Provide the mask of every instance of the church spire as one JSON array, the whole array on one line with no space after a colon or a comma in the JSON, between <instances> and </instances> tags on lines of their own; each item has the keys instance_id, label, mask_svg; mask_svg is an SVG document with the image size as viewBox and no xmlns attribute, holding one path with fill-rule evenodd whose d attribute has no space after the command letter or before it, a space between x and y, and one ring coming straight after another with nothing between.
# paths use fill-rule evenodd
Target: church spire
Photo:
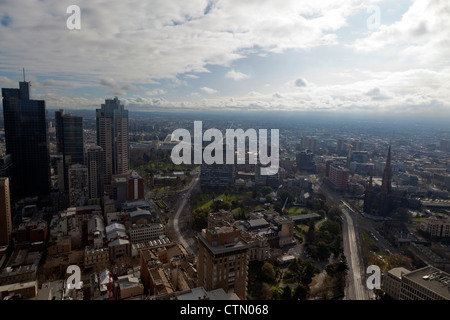
<instances>
[{"instance_id":1,"label":"church spire","mask_svg":"<svg viewBox=\"0 0 450 320\"><path fill-rule=\"evenodd\" d=\"M391 145L389 145L388 153L387 157L386 164L383 174L382 181L382 185L381 192L386 194L391 192L392 173L391 164Z\"/></svg>"}]
</instances>

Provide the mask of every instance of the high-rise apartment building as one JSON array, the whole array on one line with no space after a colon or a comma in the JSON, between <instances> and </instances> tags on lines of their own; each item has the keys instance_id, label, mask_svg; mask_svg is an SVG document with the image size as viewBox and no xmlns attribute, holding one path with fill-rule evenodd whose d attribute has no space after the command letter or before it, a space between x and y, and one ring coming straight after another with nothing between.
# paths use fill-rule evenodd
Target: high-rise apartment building
<instances>
[{"instance_id":1,"label":"high-rise apartment building","mask_svg":"<svg viewBox=\"0 0 450 320\"><path fill-rule=\"evenodd\" d=\"M23 197L49 194L50 188L50 167L46 116L45 101L41 100L30 100L30 82L19 82L19 89L7 88L2 88L4 122L6 146L7 153L11 155L12 161L12 170L10 184L13 197Z\"/></svg>"},{"instance_id":2,"label":"high-rise apartment building","mask_svg":"<svg viewBox=\"0 0 450 320\"><path fill-rule=\"evenodd\" d=\"M104 153L103 149L99 146L95 146L87 149L86 152L86 158L85 163L88 169L89 183L89 199L94 199L103 197L104 191Z\"/></svg>"},{"instance_id":3,"label":"high-rise apartment building","mask_svg":"<svg viewBox=\"0 0 450 320\"><path fill-rule=\"evenodd\" d=\"M330 167L328 179L329 178L330 183L331 182L335 189L339 190L343 190L347 189L348 179L349 175L349 171L348 169L341 166L336 165L332 164Z\"/></svg>"},{"instance_id":4,"label":"high-rise apartment building","mask_svg":"<svg viewBox=\"0 0 450 320\"><path fill-rule=\"evenodd\" d=\"M10 197L9 182L9 178L5 177L1 177L0 180L0 246L9 245L10 236L12 231L11 210Z\"/></svg>"},{"instance_id":5,"label":"high-rise apartment building","mask_svg":"<svg viewBox=\"0 0 450 320\"><path fill-rule=\"evenodd\" d=\"M233 289L235 294L242 298L246 298L247 282L248 255L249 245L240 239L240 230L227 226L204 229L198 237L198 286L202 286L208 291L221 288L227 292Z\"/></svg>"},{"instance_id":6,"label":"high-rise apartment building","mask_svg":"<svg viewBox=\"0 0 450 320\"><path fill-rule=\"evenodd\" d=\"M111 179L112 175L126 173L129 168L129 155L128 132L128 110L125 110L123 105L121 105L117 97L113 99L106 99L104 104L101 105L101 109L96 109L97 144L103 149L105 154L104 163L104 184L106 193L111 194Z\"/></svg>"}]
</instances>

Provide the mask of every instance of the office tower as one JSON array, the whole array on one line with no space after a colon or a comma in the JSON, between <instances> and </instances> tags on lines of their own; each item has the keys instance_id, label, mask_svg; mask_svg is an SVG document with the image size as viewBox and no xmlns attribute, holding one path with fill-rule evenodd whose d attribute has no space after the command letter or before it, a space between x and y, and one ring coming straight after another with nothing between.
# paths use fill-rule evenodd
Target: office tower
<instances>
[{"instance_id":1,"label":"office tower","mask_svg":"<svg viewBox=\"0 0 450 320\"><path fill-rule=\"evenodd\" d=\"M89 199L94 199L102 197L104 193L104 168L103 170L104 162L104 153L103 149L99 146L94 146L96 147L91 147L86 150L86 159L85 163L88 169L89 183Z\"/></svg>"},{"instance_id":2,"label":"office tower","mask_svg":"<svg viewBox=\"0 0 450 320\"><path fill-rule=\"evenodd\" d=\"M88 170L85 165L76 164L70 166L68 170L68 180L69 202L69 206L84 206L89 198L88 177Z\"/></svg>"},{"instance_id":3,"label":"office tower","mask_svg":"<svg viewBox=\"0 0 450 320\"><path fill-rule=\"evenodd\" d=\"M363 145L363 144L360 140L356 139L352 139L351 142L351 149L354 151L362 151Z\"/></svg>"},{"instance_id":4,"label":"office tower","mask_svg":"<svg viewBox=\"0 0 450 320\"><path fill-rule=\"evenodd\" d=\"M317 147L317 140L315 137L303 136L302 135L300 145L302 149L305 149L315 152Z\"/></svg>"},{"instance_id":5,"label":"office tower","mask_svg":"<svg viewBox=\"0 0 450 320\"><path fill-rule=\"evenodd\" d=\"M126 173L129 167L128 123L128 110L125 110L123 105L121 105L117 97L113 99L106 99L104 104L101 105L101 109L96 109L97 143L105 151L104 168L104 184L106 193L111 194L111 179L112 175Z\"/></svg>"},{"instance_id":6,"label":"office tower","mask_svg":"<svg viewBox=\"0 0 450 320\"><path fill-rule=\"evenodd\" d=\"M12 171L10 183L11 187L11 192L13 197L24 197L49 194L50 188L50 167L46 118L45 101L41 100L30 100L30 82L19 82L19 89L2 88L5 135L7 153L11 155L12 161Z\"/></svg>"},{"instance_id":7,"label":"office tower","mask_svg":"<svg viewBox=\"0 0 450 320\"><path fill-rule=\"evenodd\" d=\"M65 110L61 109L59 111L55 111L55 127L56 139L57 153L63 154L63 127L62 118L64 115L64 111Z\"/></svg>"},{"instance_id":8,"label":"office tower","mask_svg":"<svg viewBox=\"0 0 450 320\"><path fill-rule=\"evenodd\" d=\"M1 177L0 180L0 246L10 245L9 244L10 237L12 230L11 214L10 197L9 182L9 178L5 177Z\"/></svg>"},{"instance_id":9,"label":"office tower","mask_svg":"<svg viewBox=\"0 0 450 320\"><path fill-rule=\"evenodd\" d=\"M68 114L62 114L60 121L60 133L62 137L61 141L62 145L61 147L63 156L64 182L64 189L68 191L68 170L71 165L78 164L84 164L83 122L82 117L75 116Z\"/></svg>"},{"instance_id":10,"label":"office tower","mask_svg":"<svg viewBox=\"0 0 450 320\"><path fill-rule=\"evenodd\" d=\"M246 298L247 275L248 255L249 245L240 240L240 230L227 226L204 229L198 239L198 286L204 287L206 291L222 288L227 292L233 289L235 294L242 298Z\"/></svg>"},{"instance_id":11,"label":"office tower","mask_svg":"<svg viewBox=\"0 0 450 320\"><path fill-rule=\"evenodd\" d=\"M343 138L339 138L338 140L337 138L337 151L338 153L342 152L347 151L347 140Z\"/></svg>"},{"instance_id":12,"label":"office tower","mask_svg":"<svg viewBox=\"0 0 450 320\"><path fill-rule=\"evenodd\" d=\"M234 184L234 178L235 166L231 164L201 164L200 184L203 190L203 188L223 189Z\"/></svg>"},{"instance_id":13,"label":"office tower","mask_svg":"<svg viewBox=\"0 0 450 320\"><path fill-rule=\"evenodd\" d=\"M316 171L316 166L314 160L314 154L308 150L306 150L296 154L297 170L298 172L305 171L309 173L315 173Z\"/></svg>"}]
</instances>

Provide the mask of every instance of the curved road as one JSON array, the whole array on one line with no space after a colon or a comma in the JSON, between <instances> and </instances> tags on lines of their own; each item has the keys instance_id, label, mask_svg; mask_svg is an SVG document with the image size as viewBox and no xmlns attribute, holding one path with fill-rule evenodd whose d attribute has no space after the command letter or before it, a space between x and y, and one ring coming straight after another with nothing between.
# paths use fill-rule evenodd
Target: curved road
<instances>
[{"instance_id":1,"label":"curved road","mask_svg":"<svg viewBox=\"0 0 450 320\"><path fill-rule=\"evenodd\" d=\"M192 191L198 184L200 180L199 175L199 168L195 173L192 180L188 186L183 189L184 190L178 194L182 197L181 201L177 201L177 206L174 217L169 220L169 224L174 230L179 242L184 246L184 248L192 253L195 251L190 247L194 247L196 244L194 237L186 237L180 226L181 223L180 218L183 212L187 205Z\"/></svg>"},{"instance_id":2,"label":"curved road","mask_svg":"<svg viewBox=\"0 0 450 320\"><path fill-rule=\"evenodd\" d=\"M344 253L348 260L348 264L349 270L348 275L348 284L346 290L346 300L368 300L368 297L365 285L363 282L364 277L362 273L363 269L360 262L360 256L358 244L358 240L356 234L353 219L346 206L340 204L341 211L343 212L344 224L343 233Z\"/></svg>"}]
</instances>

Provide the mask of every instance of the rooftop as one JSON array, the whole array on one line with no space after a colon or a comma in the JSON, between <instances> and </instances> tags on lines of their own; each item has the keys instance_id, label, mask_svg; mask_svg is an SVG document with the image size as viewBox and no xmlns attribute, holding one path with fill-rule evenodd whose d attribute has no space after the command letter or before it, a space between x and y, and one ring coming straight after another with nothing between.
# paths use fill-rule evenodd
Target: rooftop
<instances>
[{"instance_id":1,"label":"rooftop","mask_svg":"<svg viewBox=\"0 0 450 320\"><path fill-rule=\"evenodd\" d=\"M415 282L424 287L425 287L448 300L450 300L450 274L447 273L431 266L429 266L416 270L402 276Z\"/></svg>"}]
</instances>

